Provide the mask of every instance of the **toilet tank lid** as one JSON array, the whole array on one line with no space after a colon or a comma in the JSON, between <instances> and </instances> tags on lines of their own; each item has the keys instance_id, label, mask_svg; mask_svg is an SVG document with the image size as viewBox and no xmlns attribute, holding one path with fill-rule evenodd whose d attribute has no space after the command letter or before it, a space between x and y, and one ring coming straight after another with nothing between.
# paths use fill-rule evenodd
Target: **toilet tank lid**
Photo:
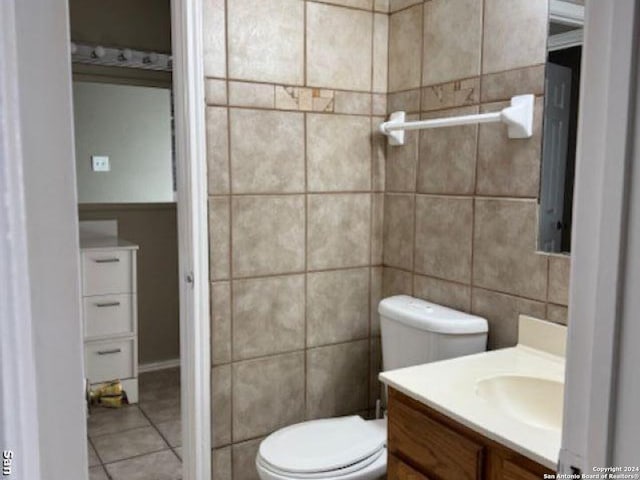
<instances>
[{"instance_id":1,"label":"toilet tank lid","mask_svg":"<svg viewBox=\"0 0 640 480\"><path fill-rule=\"evenodd\" d=\"M421 330L446 334L469 334L486 333L488 329L488 324L486 319L406 295L398 295L383 299L380 303L378 310L381 316L394 320Z\"/></svg>"}]
</instances>

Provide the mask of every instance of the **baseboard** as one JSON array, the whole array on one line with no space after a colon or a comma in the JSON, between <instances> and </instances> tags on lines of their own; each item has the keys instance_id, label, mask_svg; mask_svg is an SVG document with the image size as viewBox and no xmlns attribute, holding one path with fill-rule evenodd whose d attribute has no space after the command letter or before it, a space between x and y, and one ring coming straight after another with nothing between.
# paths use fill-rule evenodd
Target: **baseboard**
<instances>
[{"instance_id":1,"label":"baseboard","mask_svg":"<svg viewBox=\"0 0 640 480\"><path fill-rule=\"evenodd\" d=\"M172 368L179 367L180 365L180 358L171 359L156 362L152 362L138 365L138 372L143 373L155 371Z\"/></svg>"}]
</instances>

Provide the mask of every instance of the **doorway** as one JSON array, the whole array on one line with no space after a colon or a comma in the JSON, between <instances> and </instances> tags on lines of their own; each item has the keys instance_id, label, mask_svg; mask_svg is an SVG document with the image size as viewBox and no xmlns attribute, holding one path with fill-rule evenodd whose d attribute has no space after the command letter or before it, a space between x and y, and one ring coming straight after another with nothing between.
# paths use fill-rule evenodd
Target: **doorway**
<instances>
[{"instance_id":1,"label":"doorway","mask_svg":"<svg viewBox=\"0 0 640 480\"><path fill-rule=\"evenodd\" d=\"M166 479L197 478L194 473L208 470L208 442L183 442L183 438L208 435L208 385L194 365L209 358L208 350L198 352L188 335L198 314L206 327L197 326L199 333L208 334L208 292L195 296L194 264L198 251L191 243L207 244L206 230L187 230L199 224L192 211L200 193L185 173L199 171L193 155L183 153L194 144L184 136L191 133L183 118L176 121L189 94L186 69L173 69L180 64L180 55L173 56L173 46L181 41L173 32L177 13L184 7L180 2L142 0L109 2L69 0L73 86L76 168L80 246L85 379L87 383L87 449L90 480ZM185 418L199 426L195 429L183 428ZM199 284L207 284L206 275L198 275ZM200 395L191 393L197 383ZM175 96L177 83L184 88Z\"/></svg>"},{"instance_id":2,"label":"doorway","mask_svg":"<svg viewBox=\"0 0 640 480\"><path fill-rule=\"evenodd\" d=\"M1 269L15 279L18 271L22 276L21 306L8 317L23 333L18 342L4 336L3 353L12 361L5 364L21 372L19 383L3 376L2 389L11 401L3 406L3 418L11 418L13 428L2 432L18 452L12 464L31 478L44 478L62 471L68 478L87 478L86 403L83 397L83 330L81 308L79 233L75 179L72 103L71 53L68 5L35 0L27 2L5 1L0 12L0 47L10 68L1 69L3 123L1 136L4 147L10 139L12 168L3 170L16 192L2 210L16 220L10 227L16 238L27 239L23 244L3 244L3 253L11 254L13 270ZM210 478L210 374L208 255L206 177L206 152L204 138L204 95L202 81L201 2L171 0L171 12L176 163L178 243L178 277L180 296L180 388L182 428L182 479L203 480ZM41 55L44 44L48 49L47 55Z\"/></svg>"}]
</instances>

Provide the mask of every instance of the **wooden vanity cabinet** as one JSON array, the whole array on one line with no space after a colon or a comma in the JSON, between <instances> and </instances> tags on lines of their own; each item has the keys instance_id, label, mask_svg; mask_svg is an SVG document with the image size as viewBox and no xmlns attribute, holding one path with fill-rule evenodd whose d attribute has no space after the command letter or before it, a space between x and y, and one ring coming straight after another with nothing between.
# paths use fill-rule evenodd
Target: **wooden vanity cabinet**
<instances>
[{"instance_id":1,"label":"wooden vanity cabinet","mask_svg":"<svg viewBox=\"0 0 640 480\"><path fill-rule=\"evenodd\" d=\"M388 422L388 480L540 480L545 474L553 474L551 470L494 441L493 441L399 392L389 387Z\"/></svg>"}]
</instances>

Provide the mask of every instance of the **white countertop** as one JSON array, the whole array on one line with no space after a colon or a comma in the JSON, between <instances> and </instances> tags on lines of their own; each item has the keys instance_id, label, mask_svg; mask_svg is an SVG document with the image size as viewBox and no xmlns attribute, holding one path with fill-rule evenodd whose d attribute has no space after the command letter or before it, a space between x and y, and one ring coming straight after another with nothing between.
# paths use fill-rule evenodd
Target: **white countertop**
<instances>
[{"instance_id":1,"label":"white countertop","mask_svg":"<svg viewBox=\"0 0 640 480\"><path fill-rule=\"evenodd\" d=\"M118 237L112 236L80 236L80 248L83 250L101 250L118 248L119 249L139 249L138 245Z\"/></svg>"},{"instance_id":2,"label":"white countertop","mask_svg":"<svg viewBox=\"0 0 640 480\"><path fill-rule=\"evenodd\" d=\"M531 319L523 318L528 324L523 327L521 318L520 344L515 347L492 351L380 373L380 380L387 385L449 417L471 429L551 469L556 470L561 442L561 430L538 427L506 414L503 410L476 394L477 381L499 375L529 376L564 383L565 358L528 346L540 344L540 338L557 333L548 330L563 329L566 336L566 328L555 325L541 326L548 331L539 334L531 329ZM522 338L522 331L536 341L531 342Z\"/></svg>"}]
</instances>

